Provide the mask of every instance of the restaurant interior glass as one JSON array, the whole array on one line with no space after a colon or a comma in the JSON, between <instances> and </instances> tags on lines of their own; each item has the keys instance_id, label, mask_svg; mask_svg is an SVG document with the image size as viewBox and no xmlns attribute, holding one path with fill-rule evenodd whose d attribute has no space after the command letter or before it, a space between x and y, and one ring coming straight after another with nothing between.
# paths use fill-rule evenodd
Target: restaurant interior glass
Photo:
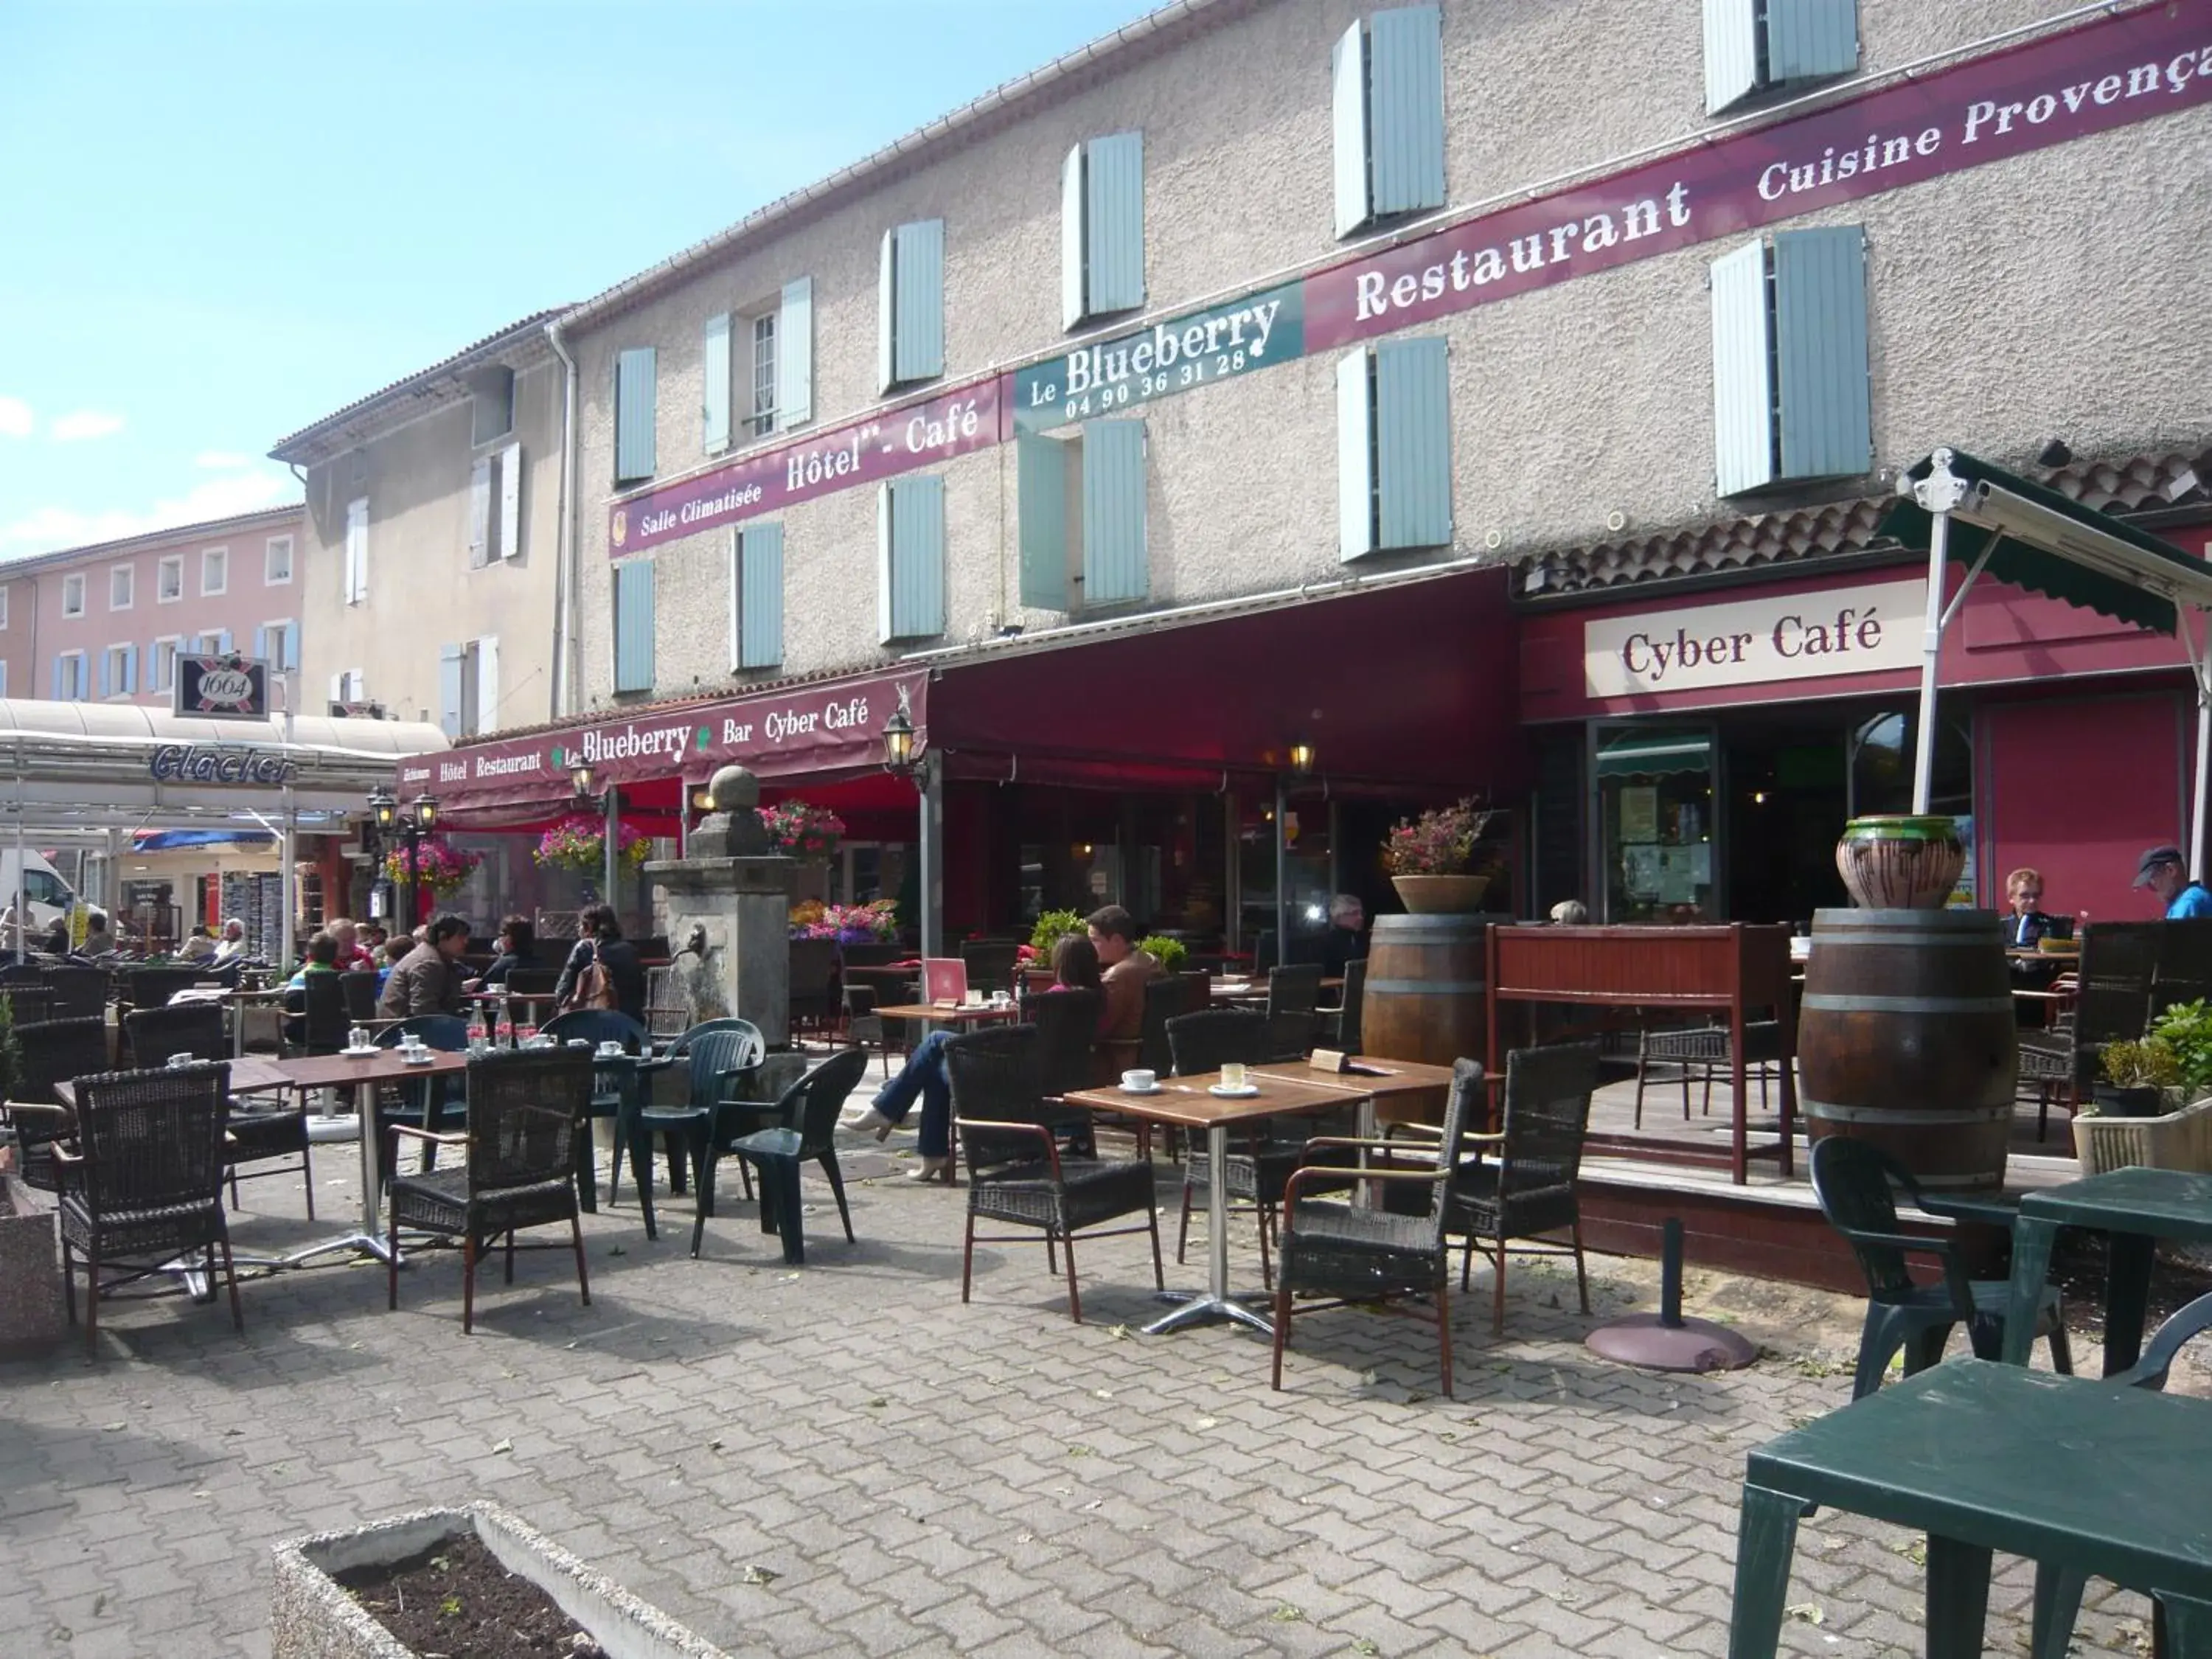
<instances>
[{"instance_id":1,"label":"restaurant interior glass","mask_svg":"<svg viewBox=\"0 0 2212 1659\"><path fill-rule=\"evenodd\" d=\"M1715 733L1711 726L1596 723L1592 727L1603 887L1602 911L1594 920L1612 923L1686 923L1718 919L1717 875L1722 856L1716 819L1717 755Z\"/></svg>"}]
</instances>

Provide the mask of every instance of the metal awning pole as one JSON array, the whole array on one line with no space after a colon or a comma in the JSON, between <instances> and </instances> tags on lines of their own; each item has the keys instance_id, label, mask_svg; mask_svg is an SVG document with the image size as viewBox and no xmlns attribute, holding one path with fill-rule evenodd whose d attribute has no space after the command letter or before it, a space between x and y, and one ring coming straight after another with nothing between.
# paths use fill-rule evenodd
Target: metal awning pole
<instances>
[{"instance_id":1,"label":"metal awning pole","mask_svg":"<svg viewBox=\"0 0 2212 1659\"><path fill-rule=\"evenodd\" d=\"M1274 793L1275 868L1274 913L1275 921L1275 965L1286 965L1289 961L1288 940L1289 928L1289 890L1287 882L1286 794L1282 779L1277 776Z\"/></svg>"},{"instance_id":2,"label":"metal awning pole","mask_svg":"<svg viewBox=\"0 0 2212 1659\"><path fill-rule=\"evenodd\" d=\"M14 901L16 922L16 960L19 966L27 960L27 940L28 921L26 896L24 805L21 791L21 779L17 779L17 796L15 805L15 846L17 872Z\"/></svg>"},{"instance_id":3,"label":"metal awning pole","mask_svg":"<svg viewBox=\"0 0 2212 1659\"><path fill-rule=\"evenodd\" d=\"M278 971L289 974L294 964L296 951L296 878L295 864L297 816L294 786L288 776L281 790L282 824L280 841L280 905L282 912ZM283 742L289 753L295 743L294 697L290 674L283 674L277 679L284 692Z\"/></svg>"},{"instance_id":4,"label":"metal awning pole","mask_svg":"<svg viewBox=\"0 0 2212 1659\"><path fill-rule=\"evenodd\" d=\"M610 783L605 791L603 840L603 902L614 909L619 920L621 909L617 877L619 864L620 801L618 787Z\"/></svg>"},{"instance_id":5,"label":"metal awning pole","mask_svg":"<svg viewBox=\"0 0 2212 1659\"><path fill-rule=\"evenodd\" d=\"M1938 678L1942 631L1944 586L1950 517L1947 509L1934 512L1931 532L1911 811L1917 816L1930 812Z\"/></svg>"}]
</instances>

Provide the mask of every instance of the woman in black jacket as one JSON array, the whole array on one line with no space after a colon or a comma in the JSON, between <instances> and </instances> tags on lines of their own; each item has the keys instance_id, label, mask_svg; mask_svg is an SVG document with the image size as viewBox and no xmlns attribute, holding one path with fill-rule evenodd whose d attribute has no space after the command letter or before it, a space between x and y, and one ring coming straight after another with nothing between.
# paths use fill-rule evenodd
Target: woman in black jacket
<instances>
[{"instance_id":1,"label":"woman in black jacket","mask_svg":"<svg viewBox=\"0 0 2212 1659\"><path fill-rule=\"evenodd\" d=\"M566 1012L581 975L597 959L612 985L615 1009L644 1024L647 993L645 973L635 947L623 939L616 911L605 904L587 908L579 915L582 935L565 964L555 991L556 1007Z\"/></svg>"},{"instance_id":2,"label":"woman in black jacket","mask_svg":"<svg viewBox=\"0 0 2212 1659\"><path fill-rule=\"evenodd\" d=\"M509 973L516 968L531 969L535 951L534 926L529 918L516 915L507 916L502 922L497 941L498 950L483 977L482 985L494 987L503 985Z\"/></svg>"}]
</instances>

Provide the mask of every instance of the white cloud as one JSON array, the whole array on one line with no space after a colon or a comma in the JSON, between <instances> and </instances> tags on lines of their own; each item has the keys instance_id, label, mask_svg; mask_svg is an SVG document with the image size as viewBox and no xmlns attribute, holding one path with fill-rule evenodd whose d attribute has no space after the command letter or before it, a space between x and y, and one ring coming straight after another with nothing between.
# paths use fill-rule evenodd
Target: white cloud
<instances>
[{"instance_id":1,"label":"white cloud","mask_svg":"<svg viewBox=\"0 0 2212 1659\"><path fill-rule=\"evenodd\" d=\"M29 436L33 429L33 416L30 405L20 398L0 395L0 436L19 438Z\"/></svg>"},{"instance_id":2,"label":"white cloud","mask_svg":"<svg viewBox=\"0 0 2212 1659\"><path fill-rule=\"evenodd\" d=\"M52 422L51 435L57 441L65 442L93 440L111 435L123 429L125 422L121 416L101 411L87 410L75 411L58 417Z\"/></svg>"},{"instance_id":3,"label":"white cloud","mask_svg":"<svg viewBox=\"0 0 2212 1659\"><path fill-rule=\"evenodd\" d=\"M148 533L156 530L259 511L296 498L297 483L287 472L274 469L240 472L200 483L179 497L161 499L143 513L114 507L90 513L64 507L41 507L0 527L0 558L10 558Z\"/></svg>"},{"instance_id":4,"label":"white cloud","mask_svg":"<svg viewBox=\"0 0 2212 1659\"><path fill-rule=\"evenodd\" d=\"M256 465L256 458L242 453L211 450L202 452L194 457L192 465L202 470L235 471Z\"/></svg>"}]
</instances>

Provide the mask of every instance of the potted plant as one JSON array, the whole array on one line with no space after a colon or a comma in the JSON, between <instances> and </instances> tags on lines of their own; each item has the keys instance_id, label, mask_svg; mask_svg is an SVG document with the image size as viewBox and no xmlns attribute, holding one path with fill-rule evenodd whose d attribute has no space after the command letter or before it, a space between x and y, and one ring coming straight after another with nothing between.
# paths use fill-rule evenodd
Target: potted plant
<instances>
[{"instance_id":1,"label":"potted plant","mask_svg":"<svg viewBox=\"0 0 2212 1659\"><path fill-rule=\"evenodd\" d=\"M793 799L775 806L759 809L759 817L770 842L780 854L803 862L827 863L837 852L847 826L833 811Z\"/></svg>"},{"instance_id":2,"label":"potted plant","mask_svg":"<svg viewBox=\"0 0 2212 1659\"><path fill-rule=\"evenodd\" d=\"M2095 1085L2092 1110L2096 1116L2149 1118L2161 1115L2166 1108L2165 1090L2180 1084L2182 1074L2173 1050L2162 1038L2154 1036L2138 1040L2119 1040L2104 1045L2099 1057L2105 1080Z\"/></svg>"},{"instance_id":3,"label":"potted plant","mask_svg":"<svg viewBox=\"0 0 2212 1659\"><path fill-rule=\"evenodd\" d=\"M1158 962L1164 975L1171 975L1181 971L1188 956L1188 947L1180 940L1165 936L1153 935L1139 940L1136 949L1151 956Z\"/></svg>"},{"instance_id":4,"label":"potted plant","mask_svg":"<svg viewBox=\"0 0 2212 1659\"><path fill-rule=\"evenodd\" d=\"M2190 1083L2190 1068L2182 1064L2168 1039L2156 1031L2142 1039L2107 1043L2099 1055L2106 1079L2072 1123L2079 1167L2085 1176L2130 1166L2212 1173L2212 1096L2168 1110L2175 1100L2205 1085ZM2210 1024L2200 1004L2167 1012L2180 1015L2173 1028L2194 1043L2197 1029ZM2194 1054L2191 1064L2212 1063L2212 1054Z\"/></svg>"},{"instance_id":5,"label":"potted plant","mask_svg":"<svg viewBox=\"0 0 2212 1659\"><path fill-rule=\"evenodd\" d=\"M2212 1092L2212 1008L2202 999L2168 1006L2150 1025L2150 1039L2163 1043L2173 1057L2185 1103L2192 1103Z\"/></svg>"},{"instance_id":6,"label":"potted plant","mask_svg":"<svg viewBox=\"0 0 2212 1659\"><path fill-rule=\"evenodd\" d=\"M1088 927L1082 915L1073 909L1046 910L1037 918L1028 942L1017 950L1017 969L1027 990L1048 989L1054 982L1051 963L1054 952L1062 938L1085 935Z\"/></svg>"},{"instance_id":7,"label":"potted plant","mask_svg":"<svg viewBox=\"0 0 2212 1659\"><path fill-rule=\"evenodd\" d=\"M1423 812L1413 821L1401 820L1389 832L1382 856L1402 903L1413 914L1468 914L1478 911L1491 877L1476 869L1478 848L1499 813L1476 808L1471 799L1463 799L1451 805Z\"/></svg>"},{"instance_id":8,"label":"potted plant","mask_svg":"<svg viewBox=\"0 0 2212 1659\"><path fill-rule=\"evenodd\" d=\"M1967 856L1954 819L1942 815L1866 816L1849 821L1835 850L1838 871L1855 904L1866 908L1942 908L1950 901Z\"/></svg>"}]
</instances>

